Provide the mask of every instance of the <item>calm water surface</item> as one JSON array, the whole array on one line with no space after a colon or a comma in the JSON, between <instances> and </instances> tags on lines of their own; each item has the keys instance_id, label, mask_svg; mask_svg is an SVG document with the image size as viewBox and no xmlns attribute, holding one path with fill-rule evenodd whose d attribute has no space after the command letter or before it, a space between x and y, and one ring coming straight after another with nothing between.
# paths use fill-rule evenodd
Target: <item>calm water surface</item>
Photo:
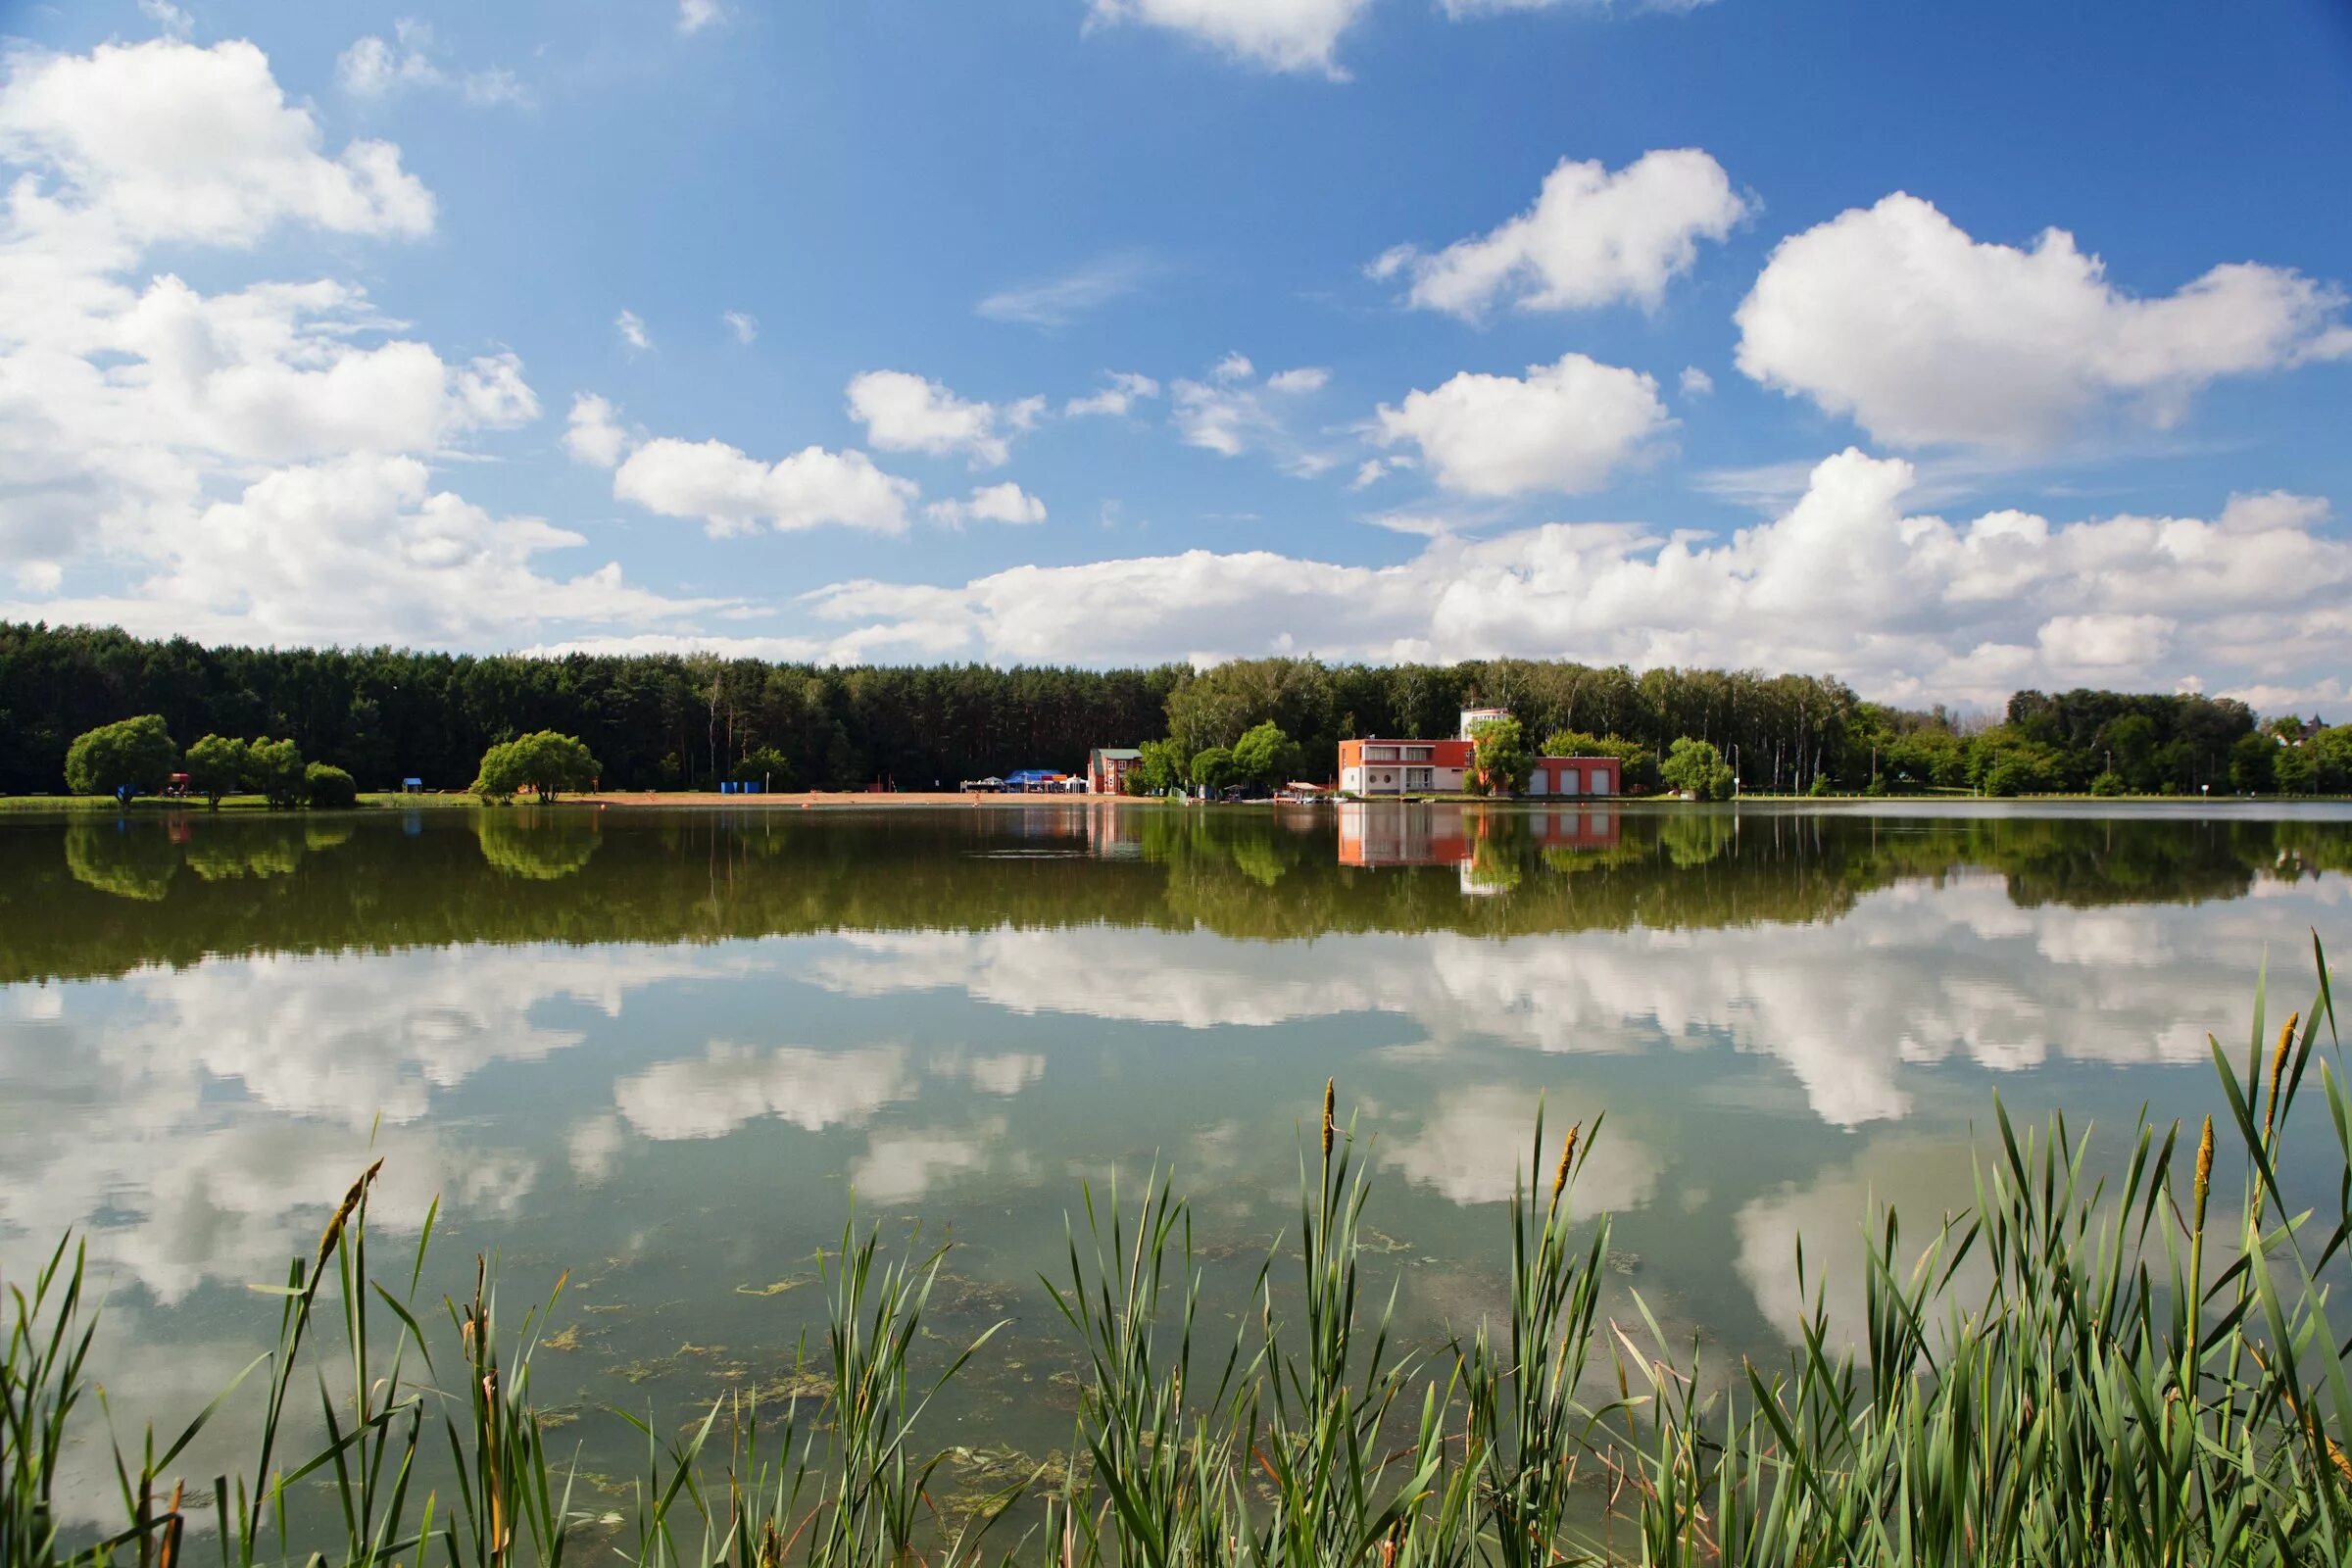
<instances>
[{"instance_id":1,"label":"calm water surface","mask_svg":"<svg viewBox=\"0 0 2352 1568\"><path fill-rule=\"evenodd\" d=\"M1411 1335L1433 1342L1497 1301L1503 1215L1542 1101L1554 1124L1608 1113L1581 1200L1616 1217L1612 1306L1639 1293L1671 1332L1745 1352L1781 1346L1798 1305L1793 1241L1838 1280L1870 1201L1893 1201L1921 1229L1969 1197L1971 1148L1998 1092L2019 1118L2064 1109L2121 1137L2143 1104L2161 1120L2216 1108L2206 1032L2238 1047L2266 955L2279 1013L2311 994L2310 934L2352 951L2352 814L2340 809L1486 810L1450 808L1180 811L1056 805L994 809L393 811L332 816L0 817L0 1273L15 1279L69 1227L85 1236L108 1294L101 1361L121 1418L190 1412L267 1343L273 1311L244 1287L279 1278L360 1168L384 1156L378 1233L405 1240L440 1196L432 1279L455 1291L477 1250L499 1250L510 1301L572 1275L550 1326L573 1331L535 1372L550 1402L577 1405L585 1465L626 1470L615 1403L674 1421L726 1389L774 1385L818 1310L812 1259L849 1214L956 1240L934 1328L951 1340L1009 1317L1002 1348L950 1409L941 1442L1066 1447L1075 1360L1036 1276L1055 1273L1080 1185L1175 1166L1224 1291L1238 1290L1295 1210L1298 1147L1330 1075L1380 1177L1372 1219Z\"/></svg>"}]
</instances>

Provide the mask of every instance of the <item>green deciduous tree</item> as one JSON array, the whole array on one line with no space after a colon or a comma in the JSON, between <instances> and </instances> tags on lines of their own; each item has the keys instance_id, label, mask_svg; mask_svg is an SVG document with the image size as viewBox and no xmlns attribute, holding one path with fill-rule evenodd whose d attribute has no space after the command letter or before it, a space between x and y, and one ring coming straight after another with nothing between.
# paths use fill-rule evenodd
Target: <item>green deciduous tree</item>
<instances>
[{"instance_id":1,"label":"green deciduous tree","mask_svg":"<svg viewBox=\"0 0 2352 1568\"><path fill-rule=\"evenodd\" d=\"M2232 745L2229 754L2228 774L2230 789L2243 794L2269 794L2276 788L2277 760L2280 749L2274 738L2257 732L2240 736Z\"/></svg>"},{"instance_id":2,"label":"green deciduous tree","mask_svg":"<svg viewBox=\"0 0 2352 1568\"><path fill-rule=\"evenodd\" d=\"M253 743L249 750L251 787L262 793L270 808L286 808L302 804L306 769L300 751L291 739L273 741L263 739Z\"/></svg>"},{"instance_id":3,"label":"green deciduous tree","mask_svg":"<svg viewBox=\"0 0 2352 1568\"><path fill-rule=\"evenodd\" d=\"M95 727L76 738L67 753L65 775L69 788L77 795L114 795L124 789L133 795L160 792L177 765L179 755L161 714L147 714Z\"/></svg>"},{"instance_id":4,"label":"green deciduous tree","mask_svg":"<svg viewBox=\"0 0 2352 1568\"><path fill-rule=\"evenodd\" d=\"M1126 775L1129 792L1141 795L1159 796L1183 789L1190 779L1189 764L1178 742L1170 739L1146 741L1140 745L1138 760Z\"/></svg>"},{"instance_id":5,"label":"green deciduous tree","mask_svg":"<svg viewBox=\"0 0 2352 1568\"><path fill-rule=\"evenodd\" d=\"M484 755L472 789L486 799L508 801L518 789L531 788L543 803L553 801L561 791L589 789L601 773L597 760L579 739L545 729L492 746Z\"/></svg>"},{"instance_id":6,"label":"green deciduous tree","mask_svg":"<svg viewBox=\"0 0 2352 1568\"><path fill-rule=\"evenodd\" d=\"M208 733L187 749L185 766L192 787L217 808L221 797L249 788L252 769L251 747L245 740Z\"/></svg>"},{"instance_id":7,"label":"green deciduous tree","mask_svg":"<svg viewBox=\"0 0 2352 1568\"><path fill-rule=\"evenodd\" d=\"M1718 750L1711 742L1683 736L1675 741L1659 770L1662 781L1669 787L1703 801L1719 801L1729 798L1734 789L1734 774Z\"/></svg>"},{"instance_id":8,"label":"green deciduous tree","mask_svg":"<svg viewBox=\"0 0 2352 1568\"><path fill-rule=\"evenodd\" d=\"M1472 794L1514 795L1525 785L1530 763L1521 725L1516 718L1506 717L1484 720L1472 727L1471 733L1474 749L1468 784Z\"/></svg>"},{"instance_id":9,"label":"green deciduous tree","mask_svg":"<svg viewBox=\"0 0 2352 1568\"><path fill-rule=\"evenodd\" d=\"M1299 769L1299 750L1277 724L1269 720L1254 725L1235 742L1231 754L1234 770L1240 778L1272 788L1289 781Z\"/></svg>"},{"instance_id":10,"label":"green deciduous tree","mask_svg":"<svg viewBox=\"0 0 2352 1568\"><path fill-rule=\"evenodd\" d=\"M1220 791L1236 780L1232 751L1220 745L1203 749L1194 757L1190 765L1191 781L1212 792Z\"/></svg>"}]
</instances>

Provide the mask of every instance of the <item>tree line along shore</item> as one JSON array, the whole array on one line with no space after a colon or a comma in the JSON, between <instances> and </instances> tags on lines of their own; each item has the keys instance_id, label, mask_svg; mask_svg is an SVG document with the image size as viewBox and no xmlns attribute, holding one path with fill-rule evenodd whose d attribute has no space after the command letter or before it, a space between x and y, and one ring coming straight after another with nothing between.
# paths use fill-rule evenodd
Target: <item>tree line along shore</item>
<instances>
[{"instance_id":1,"label":"tree line along shore","mask_svg":"<svg viewBox=\"0 0 2352 1568\"><path fill-rule=\"evenodd\" d=\"M2257 712L2232 698L2091 691L2015 693L1997 716L1872 704L1833 677L1507 660L1384 666L1284 658L1122 669L1027 666L818 666L697 655L485 657L389 649L254 649L135 638L118 629L0 623L0 796L72 792L67 755L88 731L152 713L185 760L211 736L225 746L290 745L303 762L349 774L356 790L471 788L495 748L546 734L578 742L592 781L607 791L702 791L752 778L774 790L933 790L1032 765L1077 770L1094 748L1142 746L1137 788L1333 776L1339 741L1355 736L1430 737L1449 733L1464 707L1507 707L1527 751L1604 751L1622 758L1627 792L1859 793L2338 794L2352 788L2352 725Z\"/></svg>"}]
</instances>

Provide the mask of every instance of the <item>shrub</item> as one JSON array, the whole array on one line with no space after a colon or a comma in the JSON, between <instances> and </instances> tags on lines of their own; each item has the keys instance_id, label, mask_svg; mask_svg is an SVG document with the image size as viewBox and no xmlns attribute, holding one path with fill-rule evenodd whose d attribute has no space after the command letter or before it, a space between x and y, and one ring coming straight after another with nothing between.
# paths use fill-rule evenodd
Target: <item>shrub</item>
<instances>
[{"instance_id":1,"label":"shrub","mask_svg":"<svg viewBox=\"0 0 2352 1568\"><path fill-rule=\"evenodd\" d=\"M305 782L309 805L318 808L332 809L347 808L356 805L358 790L352 775L340 767L315 761L306 768Z\"/></svg>"},{"instance_id":2,"label":"shrub","mask_svg":"<svg viewBox=\"0 0 2352 1568\"><path fill-rule=\"evenodd\" d=\"M736 762L729 775L734 782L757 782L772 788L789 780L791 771L787 758L776 748L763 746L753 750Z\"/></svg>"}]
</instances>

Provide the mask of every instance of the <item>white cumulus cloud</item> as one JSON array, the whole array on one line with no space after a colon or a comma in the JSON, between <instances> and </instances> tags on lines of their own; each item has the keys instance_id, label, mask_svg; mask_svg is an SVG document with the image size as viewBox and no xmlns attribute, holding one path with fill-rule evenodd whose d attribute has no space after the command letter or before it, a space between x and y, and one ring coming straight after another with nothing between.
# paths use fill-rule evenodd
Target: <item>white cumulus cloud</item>
<instances>
[{"instance_id":1,"label":"white cumulus cloud","mask_svg":"<svg viewBox=\"0 0 2352 1568\"><path fill-rule=\"evenodd\" d=\"M1413 443L1446 488L1476 495L1502 496L1544 492L1580 493L1600 487L1614 470L1670 422L1651 377L1570 352L1552 365L1531 367L1524 378L1462 371L1433 390L1410 392L1398 407L1382 406L1376 415L1383 440Z\"/></svg>"},{"instance_id":2,"label":"white cumulus cloud","mask_svg":"<svg viewBox=\"0 0 2352 1568\"><path fill-rule=\"evenodd\" d=\"M1335 58L1339 39L1369 7L1369 0L1092 0L1088 26L1132 21L1184 33L1244 61L1275 71L1316 73L1341 80L1347 75Z\"/></svg>"},{"instance_id":3,"label":"white cumulus cloud","mask_svg":"<svg viewBox=\"0 0 2352 1568\"><path fill-rule=\"evenodd\" d=\"M629 441L627 433L618 422L616 408L605 398L591 394L578 394L571 407L563 442L565 452L576 461L596 467L616 467Z\"/></svg>"},{"instance_id":4,"label":"white cumulus cloud","mask_svg":"<svg viewBox=\"0 0 2352 1568\"><path fill-rule=\"evenodd\" d=\"M424 464L415 458L360 454L270 471L233 500L214 503L144 544L148 571L126 595L45 601L40 612L62 621L121 625L144 635L184 634L212 642L258 638L295 644L379 642L417 646L508 646L519 635L551 636L618 622L669 627L683 615L727 608L724 600L669 601L627 584L615 563L559 578L539 570L537 557L583 546L582 536L531 517L497 516L450 492L433 490ZM0 615L23 616L31 607L0 606Z\"/></svg>"},{"instance_id":5,"label":"white cumulus cloud","mask_svg":"<svg viewBox=\"0 0 2352 1568\"><path fill-rule=\"evenodd\" d=\"M2080 250L2070 232L2049 228L2025 249L1975 240L1926 200L1898 193L1783 240L1739 311L1738 367L1750 377L1852 417L1881 441L1906 446L1957 443L2025 451L2047 449L2102 409L2119 403L2159 425L2177 421L2197 390L2216 379L2277 370L2308 359L2352 354L2341 290L2287 270L2248 262L2220 265L2166 297L2137 298L2108 282L2100 260Z\"/></svg>"},{"instance_id":6,"label":"white cumulus cloud","mask_svg":"<svg viewBox=\"0 0 2352 1568\"><path fill-rule=\"evenodd\" d=\"M1408 277L1408 303L1474 318L1498 302L1533 311L1589 308L1624 301L1655 309L1671 280L1694 266L1699 239L1723 240L1753 209L1714 158L1699 149L1654 150L1613 173L1597 161L1562 160L1544 179L1535 206L1486 234L1458 241L1432 255L1407 245L1389 250L1371 266L1375 278Z\"/></svg>"},{"instance_id":7,"label":"white cumulus cloud","mask_svg":"<svg viewBox=\"0 0 2352 1568\"><path fill-rule=\"evenodd\" d=\"M1183 554L1004 570L953 587L847 581L808 596L811 612L838 627L832 657L979 658L1007 662L1073 658L1118 662L1250 656L1311 648L1326 657L1368 660L1565 656L1601 663L1836 670L1875 699L1997 704L2020 685L2171 688L2191 677L2222 694L2257 688L2290 697L2334 679L2351 623L2352 544L2329 532L2325 504L2284 494L2237 497L2212 518L2113 515L2066 523L2007 510L1956 521L1905 510L1917 476L1910 463L1848 451L1818 464L1803 497L1774 519L1721 538L1622 523L1554 523L1478 539L1436 530L1418 556L1392 567L1355 566L1267 552Z\"/></svg>"},{"instance_id":8,"label":"white cumulus cloud","mask_svg":"<svg viewBox=\"0 0 2352 1568\"><path fill-rule=\"evenodd\" d=\"M747 312L731 310L723 313L721 318L739 344L749 345L757 339L759 328L758 318Z\"/></svg>"},{"instance_id":9,"label":"white cumulus cloud","mask_svg":"<svg viewBox=\"0 0 2352 1568\"><path fill-rule=\"evenodd\" d=\"M961 399L939 382L901 370L880 370L861 373L848 384L849 414L866 426L868 441L879 450L966 456L974 467L999 467L1008 460L1011 437L1033 428L1044 410L1044 399L1035 396L1004 405Z\"/></svg>"},{"instance_id":10,"label":"white cumulus cloud","mask_svg":"<svg viewBox=\"0 0 2352 1568\"><path fill-rule=\"evenodd\" d=\"M912 482L884 473L861 451L835 452L813 445L767 465L716 440L694 442L664 437L644 442L614 471L613 495L664 515L701 519L712 535L748 533L765 525L783 533L833 524L886 533L903 532L919 490Z\"/></svg>"},{"instance_id":11,"label":"white cumulus cloud","mask_svg":"<svg viewBox=\"0 0 2352 1568\"><path fill-rule=\"evenodd\" d=\"M965 500L945 500L926 506L925 514L931 520L952 526L958 526L967 521L992 521L1012 524L1030 524L1044 521L1048 514L1044 503L1021 489L1018 484L1008 481L995 485L975 488Z\"/></svg>"},{"instance_id":12,"label":"white cumulus cloud","mask_svg":"<svg viewBox=\"0 0 2352 1568\"><path fill-rule=\"evenodd\" d=\"M333 158L324 155L320 129L307 109L287 103L261 49L245 41L226 41L207 49L172 38L125 45L101 44L88 55L22 55L12 62L0 99L0 158L51 176L52 188L20 184L10 196L13 226L52 226L68 215L93 219L108 235L134 242L175 240L251 247L280 222L298 221L352 235L421 235L434 226L434 200L423 184L402 168L398 149L388 142L355 139Z\"/></svg>"}]
</instances>

